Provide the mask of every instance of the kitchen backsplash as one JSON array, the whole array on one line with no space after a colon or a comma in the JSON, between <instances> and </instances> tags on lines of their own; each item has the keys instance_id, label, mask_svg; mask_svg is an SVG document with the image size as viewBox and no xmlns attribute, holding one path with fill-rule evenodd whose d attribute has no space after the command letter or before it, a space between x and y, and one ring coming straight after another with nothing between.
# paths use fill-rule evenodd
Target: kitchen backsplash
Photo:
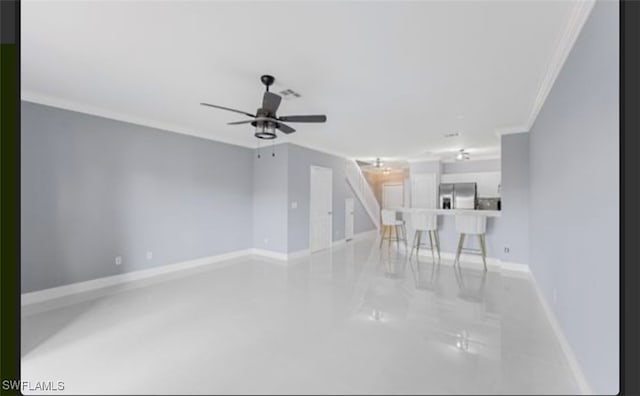
<instances>
[{"instance_id":1,"label":"kitchen backsplash","mask_svg":"<svg viewBox=\"0 0 640 396\"><path fill-rule=\"evenodd\" d=\"M477 209L482 210L500 210L500 198L479 198L481 197L477 198Z\"/></svg>"}]
</instances>

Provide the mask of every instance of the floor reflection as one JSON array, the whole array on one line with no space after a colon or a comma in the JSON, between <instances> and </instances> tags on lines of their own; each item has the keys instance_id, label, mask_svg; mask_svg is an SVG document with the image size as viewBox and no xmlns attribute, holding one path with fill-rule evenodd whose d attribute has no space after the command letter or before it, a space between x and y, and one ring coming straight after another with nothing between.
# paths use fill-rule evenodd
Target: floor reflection
<instances>
[{"instance_id":1,"label":"floor reflection","mask_svg":"<svg viewBox=\"0 0 640 396\"><path fill-rule=\"evenodd\" d=\"M91 306L66 306L52 312L34 310L23 319L23 334L53 334L30 344L22 362L23 379L59 378L65 381L65 393L154 394L253 394L257 393L294 394L573 394L578 389L537 299L530 281L479 268L457 267L448 261L415 256L410 261L404 248L380 249L375 238L348 242L340 247L284 263L258 257L243 258L224 268L202 269L177 279L101 297L99 303ZM87 307L81 316L75 313Z\"/></svg>"}]
</instances>

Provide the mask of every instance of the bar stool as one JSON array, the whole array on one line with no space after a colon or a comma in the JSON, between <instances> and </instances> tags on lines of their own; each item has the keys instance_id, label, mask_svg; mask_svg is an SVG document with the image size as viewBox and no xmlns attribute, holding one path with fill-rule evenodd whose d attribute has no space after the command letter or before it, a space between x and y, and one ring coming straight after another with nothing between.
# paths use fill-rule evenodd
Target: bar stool
<instances>
[{"instance_id":1,"label":"bar stool","mask_svg":"<svg viewBox=\"0 0 640 396\"><path fill-rule=\"evenodd\" d=\"M387 209L383 209L381 212L382 222L381 226L382 228L382 232L380 244L381 249L384 240L389 240L389 247L391 247L391 242L396 241L398 248L400 240L404 241L405 247L407 247L405 221L403 220L398 220L396 216L396 211ZM392 238L392 233L395 228L395 239ZM403 230L402 231L402 238L399 234L399 229ZM389 236L386 238L384 237L388 230Z\"/></svg>"},{"instance_id":2,"label":"bar stool","mask_svg":"<svg viewBox=\"0 0 640 396\"><path fill-rule=\"evenodd\" d=\"M424 231L428 231L430 245L432 256L435 261L434 252L434 241L438 256L440 260L440 255L439 240L437 224L437 216L435 213L419 212L413 212L411 215L411 225L415 230L412 249L411 248L410 258L412 257L413 251L415 248L417 258L419 253L419 249L422 244L422 235Z\"/></svg>"},{"instance_id":3,"label":"bar stool","mask_svg":"<svg viewBox=\"0 0 640 396\"><path fill-rule=\"evenodd\" d=\"M457 251L455 262L459 264L459 260L465 239L465 235L477 235L480 246L480 251L484 266L484 270L487 271L486 260L486 253L485 238L484 238L486 230L486 216L465 214L457 214L455 217L456 230L460 234Z\"/></svg>"}]
</instances>

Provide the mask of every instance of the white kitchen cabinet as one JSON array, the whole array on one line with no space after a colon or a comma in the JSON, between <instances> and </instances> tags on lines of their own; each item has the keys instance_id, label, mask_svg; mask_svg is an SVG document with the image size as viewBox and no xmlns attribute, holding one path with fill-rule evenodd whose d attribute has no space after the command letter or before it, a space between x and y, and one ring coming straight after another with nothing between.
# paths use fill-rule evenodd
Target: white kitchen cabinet
<instances>
[{"instance_id":1,"label":"white kitchen cabinet","mask_svg":"<svg viewBox=\"0 0 640 396\"><path fill-rule=\"evenodd\" d=\"M476 172L474 173L461 173L441 174L441 183L458 183L473 182L477 183L477 197L500 197L499 187L501 180L501 172Z\"/></svg>"},{"instance_id":2,"label":"white kitchen cabinet","mask_svg":"<svg viewBox=\"0 0 640 396\"><path fill-rule=\"evenodd\" d=\"M435 209L437 206L437 196L438 192L437 185L437 176L433 173L419 173L411 175L411 207L418 208Z\"/></svg>"}]
</instances>

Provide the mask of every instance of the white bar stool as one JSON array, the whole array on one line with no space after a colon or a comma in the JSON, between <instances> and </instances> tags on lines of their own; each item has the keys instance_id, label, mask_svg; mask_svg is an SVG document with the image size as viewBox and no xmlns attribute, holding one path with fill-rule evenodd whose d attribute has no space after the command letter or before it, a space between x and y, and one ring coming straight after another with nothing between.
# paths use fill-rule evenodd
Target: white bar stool
<instances>
[{"instance_id":1,"label":"white bar stool","mask_svg":"<svg viewBox=\"0 0 640 396\"><path fill-rule=\"evenodd\" d=\"M396 211L388 209L381 210L382 224L381 223L382 231L380 245L380 249L385 239L389 241L389 248L392 241L396 241L398 248L400 240L404 241L405 247L407 247L405 221L403 220L398 220L396 215ZM395 238L396 239L392 238L393 230L395 230ZM384 237L388 230L389 234L387 238ZM400 228L402 231L402 238L399 232Z\"/></svg>"},{"instance_id":2,"label":"white bar stool","mask_svg":"<svg viewBox=\"0 0 640 396\"><path fill-rule=\"evenodd\" d=\"M480 251L484 266L484 270L487 271L486 260L486 253L485 238L484 238L486 230L486 216L465 214L457 214L455 217L456 230L460 235L455 262L459 263L460 254L463 249L465 235L477 235L480 246Z\"/></svg>"},{"instance_id":3,"label":"white bar stool","mask_svg":"<svg viewBox=\"0 0 640 396\"><path fill-rule=\"evenodd\" d=\"M419 253L419 249L422 244L422 235L424 231L428 231L430 245L432 256L435 260L434 253L434 241L439 260L440 258L439 238L438 233L437 216L435 213L419 212L411 212L411 225L415 230L412 249L411 248L410 258L412 257L413 251L415 248L417 258Z\"/></svg>"}]
</instances>

